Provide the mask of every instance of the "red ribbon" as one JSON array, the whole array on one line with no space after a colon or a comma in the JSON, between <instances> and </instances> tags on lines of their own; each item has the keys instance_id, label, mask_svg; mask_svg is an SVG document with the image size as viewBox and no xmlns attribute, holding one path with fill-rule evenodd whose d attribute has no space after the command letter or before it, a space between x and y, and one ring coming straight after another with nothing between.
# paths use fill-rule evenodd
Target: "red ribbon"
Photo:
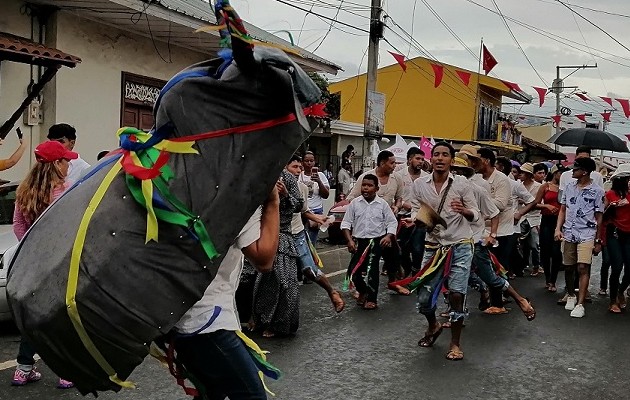
<instances>
[{"instance_id":1,"label":"red ribbon","mask_svg":"<svg viewBox=\"0 0 630 400\"><path fill-rule=\"evenodd\" d=\"M160 170L168 161L169 157L169 153L165 151L161 151L154 165L148 168L136 165L132 159L130 151L123 151L123 156L121 162L124 171L129 174L141 180L153 179L159 176L161 172Z\"/></svg>"}]
</instances>

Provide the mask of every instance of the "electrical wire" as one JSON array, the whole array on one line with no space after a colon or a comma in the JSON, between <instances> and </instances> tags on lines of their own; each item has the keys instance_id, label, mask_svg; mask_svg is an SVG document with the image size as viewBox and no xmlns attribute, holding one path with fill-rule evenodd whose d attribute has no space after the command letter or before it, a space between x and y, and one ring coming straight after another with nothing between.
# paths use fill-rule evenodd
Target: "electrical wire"
<instances>
[{"instance_id":1,"label":"electrical wire","mask_svg":"<svg viewBox=\"0 0 630 400\"><path fill-rule=\"evenodd\" d=\"M359 64L356 76L354 78L356 81L356 85L354 91L348 100L345 104L345 106L341 109L340 113L340 117L352 101L358 90L359 85L359 81L358 76L360 75L363 62L368 52L369 46L365 48L365 50Z\"/></svg>"},{"instance_id":2,"label":"electrical wire","mask_svg":"<svg viewBox=\"0 0 630 400\"><path fill-rule=\"evenodd\" d=\"M318 16L329 21L333 21L341 25L369 34L369 30L363 28L357 27L339 20L334 19L307 9L300 7L289 2L284 0L274 0L283 4L310 14Z\"/></svg>"},{"instance_id":3,"label":"electrical wire","mask_svg":"<svg viewBox=\"0 0 630 400\"><path fill-rule=\"evenodd\" d=\"M549 85L545 79L541 75L533 64L530 59L527 55L519 42L513 32L498 5L495 0L492 1L504 24L508 32L525 58L540 80L548 87Z\"/></svg>"},{"instance_id":4,"label":"electrical wire","mask_svg":"<svg viewBox=\"0 0 630 400\"><path fill-rule=\"evenodd\" d=\"M441 17L431 6L426 0L421 0L429 10L438 20L451 34L476 60L479 60L479 56L474 53L463 41L450 27Z\"/></svg>"},{"instance_id":5,"label":"electrical wire","mask_svg":"<svg viewBox=\"0 0 630 400\"><path fill-rule=\"evenodd\" d=\"M321 41L312 52L314 53L319 49L326 39L330 33L332 29L336 19L338 18L339 14L340 11L344 0L340 0L339 5L333 18L330 22L328 29L326 33Z\"/></svg>"}]
</instances>

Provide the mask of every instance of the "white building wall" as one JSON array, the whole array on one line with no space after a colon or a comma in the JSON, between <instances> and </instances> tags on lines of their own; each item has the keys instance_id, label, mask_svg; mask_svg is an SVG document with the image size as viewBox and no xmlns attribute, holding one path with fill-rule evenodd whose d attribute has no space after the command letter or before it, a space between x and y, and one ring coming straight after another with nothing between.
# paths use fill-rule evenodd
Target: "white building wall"
<instances>
[{"instance_id":1,"label":"white building wall","mask_svg":"<svg viewBox=\"0 0 630 400\"><path fill-rule=\"evenodd\" d=\"M122 78L122 71L159 79L166 80L185 67L209 57L186 49L171 46L170 57L166 44L156 42L162 56L173 61L167 64L157 54L151 39L139 36L77 17L67 12L59 12L57 16L57 32L55 45L59 49L81 58L83 62L73 69L64 68L57 75L55 84L56 94L56 111L53 121L46 116L46 125L63 122L73 125L77 130L77 150L88 163L95 163L98 152L115 148L118 142L115 134L120 125Z\"/></svg>"},{"instance_id":2,"label":"white building wall","mask_svg":"<svg viewBox=\"0 0 630 400\"><path fill-rule=\"evenodd\" d=\"M29 84L31 75L31 65L3 61L0 65L0 125L10 117L27 95L27 88ZM0 30L24 37L31 38L31 18L20 13L20 8L24 2L17 0L1 0L0 5ZM22 124L22 117L16 122L16 127L20 127L29 143L29 149L17 165L10 169L0 172L0 179L9 180L22 179L29 169L34 147L39 142L40 126L29 127ZM10 157L19 145L15 132L10 132L0 149L0 160ZM37 74L37 67L34 67L34 73Z\"/></svg>"}]
</instances>

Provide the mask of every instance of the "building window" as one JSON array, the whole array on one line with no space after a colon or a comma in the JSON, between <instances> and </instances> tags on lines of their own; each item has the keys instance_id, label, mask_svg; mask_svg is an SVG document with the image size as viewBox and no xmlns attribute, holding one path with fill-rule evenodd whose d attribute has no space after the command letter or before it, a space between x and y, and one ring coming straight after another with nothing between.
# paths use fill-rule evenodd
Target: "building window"
<instances>
[{"instance_id":1,"label":"building window","mask_svg":"<svg viewBox=\"0 0 630 400\"><path fill-rule=\"evenodd\" d=\"M494 105L482 102L479 107L479 112L477 124L477 140L485 140L492 141L497 140L497 119L499 112L499 108L494 106Z\"/></svg>"},{"instance_id":2,"label":"building window","mask_svg":"<svg viewBox=\"0 0 630 400\"><path fill-rule=\"evenodd\" d=\"M167 82L153 78L122 72L121 109L121 126L132 127L148 131L152 128L154 123L153 112L153 107L162 88Z\"/></svg>"}]
</instances>

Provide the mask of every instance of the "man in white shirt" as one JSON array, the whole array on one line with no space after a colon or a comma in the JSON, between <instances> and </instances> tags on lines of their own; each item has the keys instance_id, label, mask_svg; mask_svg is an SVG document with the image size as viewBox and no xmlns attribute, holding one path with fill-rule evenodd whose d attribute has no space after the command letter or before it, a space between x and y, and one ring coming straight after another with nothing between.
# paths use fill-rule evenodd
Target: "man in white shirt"
<instances>
[{"instance_id":1,"label":"man in white shirt","mask_svg":"<svg viewBox=\"0 0 630 400\"><path fill-rule=\"evenodd\" d=\"M473 234L471 223L480 218L477 202L467 180L463 177L450 175L450 167L456 154L454 148L448 142L437 142L433 148L431 157L432 169L431 175L416 179L413 184L413 194L411 198L412 214L417 217L422 208L428 207L436 212L446 222L446 227L437 227L427 231L425 251L422 266L434 261L437 269L435 273L418 276L416 280L418 292L418 309L427 319L429 327L417 344L421 347L432 347L444 328L436 319L437 295L442 290L444 283L448 278L449 300L450 305L451 341L446 358L453 361L464 359L460 341L463 322L465 317L464 300L467 291L473 252Z\"/></svg>"},{"instance_id":2,"label":"man in white shirt","mask_svg":"<svg viewBox=\"0 0 630 400\"><path fill-rule=\"evenodd\" d=\"M381 198L377 194L379 186L378 178L372 174L366 174L360 182L361 186L361 197L355 198L348 207L341 224L341 228L349 250L353 255L348 268L347 279L352 280L359 294L357 304L367 310L376 309L379 280L379 265L382 249L391 247L394 242L398 223L389 205ZM363 271L367 276L367 285L362 276Z\"/></svg>"},{"instance_id":3,"label":"man in white shirt","mask_svg":"<svg viewBox=\"0 0 630 400\"><path fill-rule=\"evenodd\" d=\"M522 214L520 211L515 215L515 219L520 216L517 228L520 237L527 234L523 244L523 251L524 265L528 265L531 256L532 269L531 276L537 276L544 272L541 267L540 257L539 231L542 218L541 210L542 206L537 204L533 209L526 214ZM542 163L534 165L531 163L526 163L521 166L521 172L520 179L523 185L534 198L537 196L539 188L543 185L537 180L541 175L546 177L547 171L547 167ZM529 227L529 232L523 231L523 228ZM523 221L527 221L526 225Z\"/></svg>"},{"instance_id":4,"label":"man in white shirt","mask_svg":"<svg viewBox=\"0 0 630 400\"><path fill-rule=\"evenodd\" d=\"M347 197L351 191L354 181L352 171L352 166L351 161L345 160L342 163L342 167L339 171L337 177L337 189L338 191L337 196L340 196L342 194Z\"/></svg>"},{"instance_id":5,"label":"man in white shirt","mask_svg":"<svg viewBox=\"0 0 630 400\"><path fill-rule=\"evenodd\" d=\"M401 263L405 276L415 273L422 268L422 260L424 252L424 244L426 232L424 228L415 225L408 227L401 227L398 236L398 240L401 250ZM407 212L411 210L411 204L412 186L414 181L419 178L429 174L422 169L425 161L425 153L420 148L412 147L407 152L407 167L399 172L402 178L404 187L403 202L402 208Z\"/></svg>"},{"instance_id":6,"label":"man in white shirt","mask_svg":"<svg viewBox=\"0 0 630 400\"><path fill-rule=\"evenodd\" d=\"M68 150L73 151L76 141L76 129L68 124L64 123L60 123L50 127L47 137L49 140L61 142ZM66 181L72 184L76 183L83 175L86 170L90 168L90 165L79 156L76 160L70 160Z\"/></svg>"},{"instance_id":7,"label":"man in white shirt","mask_svg":"<svg viewBox=\"0 0 630 400\"><path fill-rule=\"evenodd\" d=\"M178 358L189 372L199 380L204 387L212 392L211 398L221 399L227 397L234 399L246 398L260 400L267 399L265 391L256 366L244 344L237 334L241 327L236 308L235 297L244 260L243 255L261 272L271 271L278 246L279 236L279 194L275 186L265 204L254 213L226 254L214 279L206 290L203 297L182 317L175 327L177 334L175 344Z\"/></svg>"}]
</instances>

